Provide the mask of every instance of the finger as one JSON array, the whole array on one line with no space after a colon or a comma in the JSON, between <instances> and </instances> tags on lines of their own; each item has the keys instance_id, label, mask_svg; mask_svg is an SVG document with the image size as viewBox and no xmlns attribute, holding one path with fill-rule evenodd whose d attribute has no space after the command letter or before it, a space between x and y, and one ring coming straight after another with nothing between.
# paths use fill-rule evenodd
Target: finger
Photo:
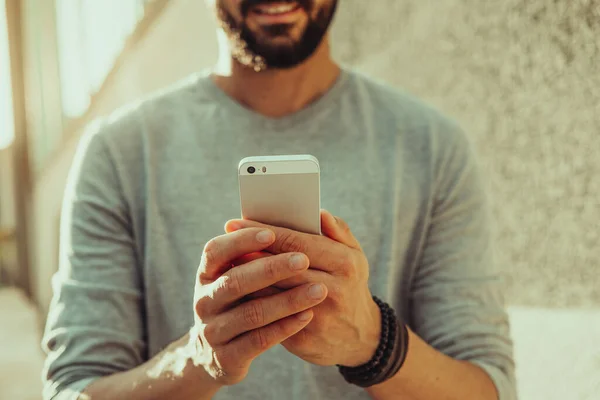
<instances>
[{"instance_id":1,"label":"finger","mask_svg":"<svg viewBox=\"0 0 600 400\"><path fill-rule=\"evenodd\" d=\"M219 357L220 360L226 360L230 358L234 360L252 360L271 348L279 344L299 332L309 324L313 317L313 310L307 310L303 312L283 319L269 325L246 333L235 339L226 345L222 347L222 353Z\"/></svg>"},{"instance_id":2,"label":"finger","mask_svg":"<svg viewBox=\"0 0 600 400\"><path fill-rule=\"evenodd\" d=\"M268 287L279 281L286 279L300 273L308 268L310 262L304 254L294 253L287 253L258 259L246 264L231 269L224 274L212 283L212 297L220 307L225 307L229 304L233 303L247 295Z\"/></svg>"},{"instance_id":3,"label":"finger","mask_svg":"<svg viewBox=\"0 0 600 400\"><path fill-rule=\"evenodd\" d=\"M309 269L299 274L277 282L271 286L256 292L250 294L245 297L248 299L255 299L269 296L294 288L307 284L316 283L322 283L327 287L329 293L333 289L335 292L337 285L336 278L332 275L326 272L314 269Z\"/></svg>"},{"instance_id":4,"label":"finger","mask_svg":"<svg viewBox=\"0 0 600 400\"><path fill-rule=\"evenodd\" d=\"M255 260L271 256L274 254L262 251L260 252L256 252L244 255L237 259L232 261L233 266L236 266L243 265Z\"/></svg>"},{"instance_id":5,"label":"finger","mask_svg":"<svg viewBox=\"0 0 600 400\"><path fill-rule=\"evenodd\" d=\"M337 278L327 272L311 269L309 269L301 274L276 282L272 287L278 290L286 290L307 284L318 283L323 283L328 289L335 288Z\"/></svg>"},{"instance_id":6,"label":"finger","mask_svg":"<svg viewBox=\"0 0 600 400\"><path fill-rule=\"evenodd\" d=\"M206 328L205 335L216 334L212 337L206 337L212 343L223 344L242 334L270 324L274 322L313 307L322 302L328 293L325 286L321 284L308 284L268 297L247 302L240 305L215 317Z\"/></svg>"},{"instance_id":7,"label":"finger","mask_svg":"<svg viewBox=\"0 0 600 400\"><path fill-rule=\"evenodd\" d=\"M199 270L200 279L206 279L210 280L214 279L226 271L231 265L232 261L247 254L260 251L272 244L275 239L274 233L268 229L260 228L251 228L247 229L241 229L234 232L219 236L210 240L206 245L203 252Z\"/></svg>"},{"instance_id":8,"label":"finger","mask_svg":"<svg viewBox=\"0 0 600 400\"><path fill-rule=\"evenodd\" d=\"M277 254L291 252L303 253L307 255L311 262L311 268L319 269L328 272L334 272L348 266L348 246L337 242L325 236L308 234L284 228L262 224L254 221L244 220L231 220L226 225L226 229L233 231L250 227L258 227L272 230L275 234L276 238L272 245L264 249L270 253Z\"/></svg>"},{"instance_id":9,"label":"finger","mask_svg":"<svg viewBox=\"0 0 600 400\"><path fill-rule=\"evenodd\" d=\"M278 287L278 283L277 283L272 286L263 289L256 292L250 294L245 297L245 299L251 300L271 296L282 292L282 290ZM285 282L286 280L282 281Z\"/></svg>"},{"instance_id":10,"label":"finger","mask_svg":"<svg viewBox=\"0 0 600 400\"><path fill-rule=\"evenodd\" d=\"M273 256L273 254L265 252L255 252L242 257L238 259L233 261L233 265L237 266L246 264L252 261L268 257ZM281 292L281 290L274 286L271 286L249 294L244 298L250 300L270 296Z\"/></svg>"},{"instance_id":11,"label":"finger","mask_svg":"<svg viewBox=\"0 0 600 400\"><path fill-rule=\"evenodd\" d=\"M325 210L321 210L321 228L324 235L338 242L346 245L355 249L360 250L361 248L360 244L351 231L350 227L343 219L334 216L329 212Z\"/></svg>"},{"instance_id":12,"label":"finger","mask_svg":"<svg viewBox=\"0 0 600 400\"><path fill-rule=\"evenodd\" d=\"M334 283L335 278L329 273L315 269L309 269L299 274L277 282L271 286L246 295L246 299L255 299L270 296L279 293L283 290L287 290L293 288L309 283L323 283L330 289ZM243 257L233 262L238 265L246 264L245 260L259 259L272 256L272 254L264 252L257 252L247 257Z\"/></svg>"}]
</instances>

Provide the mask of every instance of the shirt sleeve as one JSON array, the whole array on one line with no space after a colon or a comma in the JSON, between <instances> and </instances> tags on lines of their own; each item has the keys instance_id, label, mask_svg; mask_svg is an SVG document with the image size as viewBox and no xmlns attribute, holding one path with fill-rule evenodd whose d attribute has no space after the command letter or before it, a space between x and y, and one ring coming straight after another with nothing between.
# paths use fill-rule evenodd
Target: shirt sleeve
<instances>
[{"instance_id":1,"label":"shirt sleeve","mask_svg":"<svg viewBox=\"0 0 600 400\"><path fill-rule=\"evenodd\" d=\"M516 385L514 373L513 348L503 294L504 282L502 273L494 262L493 243L489 203L472 146L461 129L451 122L436 131L433 141L438 155L434 163L434 196L430 223L420 263L417 269L411 295L413 329L425 341L441 352L456 359L468 361L479 366L491 377L499 393L499 400L516 400Z\"/></svg>"},{"instance_id":2,"label":"shirt sleeve","mask_svg":"<svg viewBox=\"0 0 600 400\"><path fill-rule=\"evenodd\" d=\"M54 294L49 311L42 346L47 355L43 373L43 399L77 399L82 390L95 379L133 368L143 362L146 352L143 318L143 298L130 216L116 168L111 159L101 131L101 123L89 128L79 145L69 176L62 209L60 235L59 268L52 281Z\"/></svg>"}]
</instances>

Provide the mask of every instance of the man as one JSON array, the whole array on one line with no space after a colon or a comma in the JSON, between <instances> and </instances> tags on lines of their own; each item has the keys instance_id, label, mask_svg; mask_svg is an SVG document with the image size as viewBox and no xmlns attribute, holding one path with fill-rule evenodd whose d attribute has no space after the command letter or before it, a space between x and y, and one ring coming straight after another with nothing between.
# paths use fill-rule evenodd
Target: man
<instances>
[{"instance_id":1,"label":"man","mask_svg":"<svg viewBox=\"0 0 600 400\"><path fill-rule=\"evenodd\" d=\"M218 67L91 127L81 144L69 180L63 212L60 269L54 280L55 293L43 342L48 353L45 374L45 399L279 399L444 399L511 400L516 398L511 344L499 276L493 264L488 208L470 145L457 125L413 98L339 66L331 59L327 32L337 5L337 0L217 0L211 5L221 24L222 45ZM342 218L322 211L322 236L309 235L245 220L227 220L239 214L236 163L247 155L312 153L322 162L322 204Z\"/></svg>"}]
</instances>

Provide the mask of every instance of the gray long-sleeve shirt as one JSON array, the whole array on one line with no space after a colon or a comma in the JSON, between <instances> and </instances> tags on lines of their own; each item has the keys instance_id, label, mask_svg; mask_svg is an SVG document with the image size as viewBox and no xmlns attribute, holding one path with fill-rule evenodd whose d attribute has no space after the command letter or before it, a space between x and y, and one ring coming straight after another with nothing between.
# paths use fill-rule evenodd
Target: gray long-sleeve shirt
<instances>
[{"instance_id":1,"label":"gray long-sleeve shirt","mask_svg":"<svg viewBox=\"0 0 600 400\"><path fill-rule=\"evenodd\" d=\"M493 263L489 208L472 149L463 131L452 121L408 95L346 69L328 93L299 113L273 120L246 109L218 89L206 74L200 74L91 126L80 144L69 179L62 214L60 268L53 281L54 294L43 343L47 353L44 399L68 398L97 378L134 368L186 333L193 323L192 301L196 271L203 246L210 238L222 234L224 221L240 216L236 165L242 157L254 155L313 154L321 161L322 207L347 220L369 259L371 292L390 302L416 333L435 348L452 357L478 364L492 377L503 400L515 400L514 367L508 321L503 304L501 270ZM279 346L258 357L244 382L221 390L214 399L368 399L366 392L345 382L335 367L317 367L300 360Z\"/></svg>"}]
</instances>

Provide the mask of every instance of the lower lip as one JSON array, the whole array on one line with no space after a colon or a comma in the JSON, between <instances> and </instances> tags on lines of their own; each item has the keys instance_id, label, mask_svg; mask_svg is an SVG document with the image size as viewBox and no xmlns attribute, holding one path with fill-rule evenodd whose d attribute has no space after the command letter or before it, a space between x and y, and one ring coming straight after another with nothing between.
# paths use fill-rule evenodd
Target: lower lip
<instances>
[{"instance_id":1,"label":"lower lip","mask_svg":"<svg viewBox=\"0 0 600 400\"><path fill-rule=\"evenodd\" d=\"M277 14L268 14L251 11L250 15L260 23L263 24L276 24L289 23L295 21L298 17L302 11L302 7L298 7L288 12Z\"/></svg>"}]
</instances>

